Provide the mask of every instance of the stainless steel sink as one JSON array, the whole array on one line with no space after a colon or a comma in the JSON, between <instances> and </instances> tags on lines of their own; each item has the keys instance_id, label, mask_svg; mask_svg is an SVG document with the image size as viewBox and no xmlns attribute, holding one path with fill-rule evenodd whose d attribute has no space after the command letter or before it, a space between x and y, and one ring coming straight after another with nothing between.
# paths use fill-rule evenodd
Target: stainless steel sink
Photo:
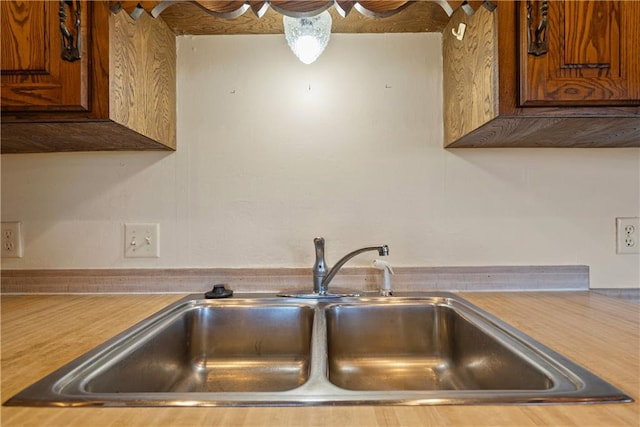
<instances>
[{"instance_id":1,"label":"stainless steel sink","mask_svg":"<svg viewBox=\"0 0 640 427\"><path fill-rule=\"evenodd\" d=\"M334 305L327 310L327 335L329 358L329 380L334 384L345 389L362 391L371 390L399 391L404 390L551 390L555 384L551 376L542 366L532 362L524 352L520 353L510 345L484 330L461 312L450 305L406 302L399 304Z\"/></svg>"},{"instance_id":2,"label":"stainless steel sink","mask_svg":"<svg viewBox=\"0 0 640 427\"><path fill-rule=\"evenodd\" d=\"M594 375L454 294L433 293L390 297L369 297L308 300L254 296L209 301L194 295L177 302L51 374L8 400L4 405L55 406L204 406L390 404L564 403L629 402L631 398Z\"/></svg>"},{"instance_id":3,"label":"stainless steel sink","mask_svg":"<svg viewBox=\"0 0 640 427\"><path fill-rule=\"evenodd\" d=\"M97 362L102 367L93 374L76 378L77 386L89 393L236 392L276 392L293 389L307 381L309 375L313 312L312 307L303 305L261 304L228 304L222 305L194 304L186 307L145 335L133 345L126 343ZM76 386L72 380L67 387Z\"/></svg>"}]
</instances>

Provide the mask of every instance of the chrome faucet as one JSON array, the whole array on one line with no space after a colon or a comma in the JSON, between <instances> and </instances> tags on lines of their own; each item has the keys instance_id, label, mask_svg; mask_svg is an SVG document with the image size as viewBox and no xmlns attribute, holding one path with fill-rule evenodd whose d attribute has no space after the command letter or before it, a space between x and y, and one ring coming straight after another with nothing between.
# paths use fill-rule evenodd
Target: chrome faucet
<instances>
[{"instance_id":1,"label":"chrome faucet","mask_svg":"<svg viewBox=\"0 0 640 427\"><path fill-rule=\"evenodd\" d=\"M390 253L387 245L365 247L351 252L344 256L335 264L333 268L329 269L324 258L324 246L325 240L321 237L314 238L315 252L315 262L313 266L313 273L314 293L325 296L328 292L328 286L332 279L347 261L359 254L368 251L378 251L379 256L386 256Z\"/></svg>"}]
</instances>

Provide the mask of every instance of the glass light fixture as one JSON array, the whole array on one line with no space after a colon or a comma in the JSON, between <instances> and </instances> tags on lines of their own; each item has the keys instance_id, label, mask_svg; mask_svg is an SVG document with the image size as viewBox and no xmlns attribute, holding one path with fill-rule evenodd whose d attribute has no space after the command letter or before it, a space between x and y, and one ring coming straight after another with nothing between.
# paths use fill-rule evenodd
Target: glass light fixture
<instances>
[{"instance_id":1,"label":"glass light fixture","mask_svg":"<svg viewBox=\"0 0 640 427\"><path fill-rule=\"evenodd\" d=\"M332 21L331 16L327 10L318 15L311 17L295 18L284 15L283 19L285 36L289 46L295 55L305 64L311 64L319 57L326 47L330 37Z\"/></svg>"}]
</instances>

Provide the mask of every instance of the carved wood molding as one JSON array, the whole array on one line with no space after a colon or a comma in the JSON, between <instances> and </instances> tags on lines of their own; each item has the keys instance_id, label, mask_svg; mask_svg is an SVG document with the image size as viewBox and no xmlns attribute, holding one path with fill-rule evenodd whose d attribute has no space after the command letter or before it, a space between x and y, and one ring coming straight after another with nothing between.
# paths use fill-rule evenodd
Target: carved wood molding
<instances>
[{"instance_id":1,"label":"carved wood molding","mask_svg":"<svg viewBox=\"0 0 640 427\"><path fill-rule=\"evenodd\" d=\"M271 8L281 14L296 17L313 16L333 6L340 16L345 17L354 9L366 17L383 18L391 16L420 1L402 1L368 0L353 1L343 0L321 0L317 1L307 0L272 0L268 1L250 0L223 1L215 0L196 0L130 1L110 1L111 11L116 12L123 9L135 19L144 11L155 17L159 16L167 9L174 6L179 7L180 4L188 3L198 6L201 10L218 18L233 19L238 17L250 10L260 19ZM482 6L492 10L496 7L495 3L487 0L473 1L462 1L432 0L437 4L450 16L460 7L469 15Z\"/></svg>"}]
</instances>

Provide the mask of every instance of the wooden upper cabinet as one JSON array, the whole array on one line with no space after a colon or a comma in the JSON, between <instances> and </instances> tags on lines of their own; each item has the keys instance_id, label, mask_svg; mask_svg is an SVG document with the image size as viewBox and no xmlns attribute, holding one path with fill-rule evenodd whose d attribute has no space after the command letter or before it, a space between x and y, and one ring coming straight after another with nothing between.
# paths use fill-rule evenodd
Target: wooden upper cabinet
<instances>
[{"instance_id":1,"label":"wooden upper cabinet","mask_svg":"<svg viewBox=\"0 0 640 427\"><path fill-rule=\"evenodd\" d=\"M71 61L62 58L62 38L58 2L31 2L3 1L0 5L0 12L2 19L0 30L2 54L2 65L1 74L2 90L1 99L3 111L38 110L54 110L89 111L88 95L89 81L87 52L81 52L80 59ZM75 11L63 4L68 22L75 22ZM80 22L87 22L87 8L80 8ZM87 40L87 25L81 28L80 40ZM71 25L67 30L77 38ZM85 47L81 42L80 49Z\"/></svg>"},{"instance_id":2,"label":"wooden upper cabinet","mask_svg":"<svg viewBox=\"0 0 640 427\"><path fill-rule=\"evenodd\" d=\"M520 83L520 106L554 105L577 106L608 105L638 105L640 97L640 38L638 34L640 24L640 2L615 0L551 1L544 5L541 0L519 1L520 38L526 41L520 45L521 78ZM535 30L543 18L542 9L546 9L546 32L547 52L539 55L529 53L528 42L536 39Z\"/></svg>"},{"instance_id":3,"label":"wooden upper cabinet","mask_svg":"<svg viewBox=\"0 0 640 427\"><path fill-rule=\"evenodd\" d=\"M112 14L107 1L1 1L1 102L2 118L0 142L1 153L68 151L141 150L158 150L175 149L176 123L175 35L161 19L155 19L145 14L135 21L126 13ZM76 9L79 3L80 15L78 52L72 52L78 37ZM61 24L65 25L67 38L62 37ZM61 22L60 14L67 16Z\"/></svg>"},{"instance_id":4,"label":"wooden upper cabinet","mask_svg":"<svg viewBox=\"0 0 640 427\"><path fill-rule=\"evenodd\" d=\"M471 16L459 10L454 13L443 33L443 57L444 137L446 147L640 147L640 15L640 1L551 1L547 2L546 38L546 53L538 49L542 43L529 46L541 19L541 1L505 1L499 1L493 13L482 7ZM466 24L466 32L461 41L451 34L461 23ZM531 20L527 19L530 5Z\"/></svg>"}]
</instances>

